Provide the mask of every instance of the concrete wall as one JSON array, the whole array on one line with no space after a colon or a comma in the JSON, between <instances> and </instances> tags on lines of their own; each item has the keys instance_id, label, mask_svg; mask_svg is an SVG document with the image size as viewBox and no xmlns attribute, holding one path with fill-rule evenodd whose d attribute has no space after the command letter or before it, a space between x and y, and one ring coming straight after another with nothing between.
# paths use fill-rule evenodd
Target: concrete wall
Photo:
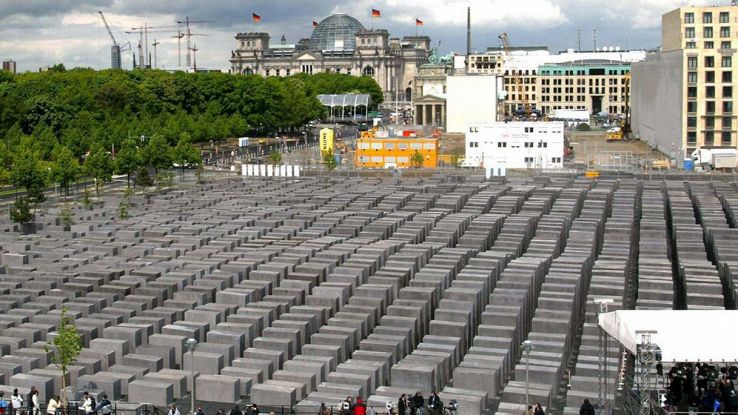
<instances>
[{"instance_id":1,"label":"concrete wall","mask_svg":"<svg viewBox=\"0 0 738 415\"><path fill-rule=\"evenodd\" d=\"M632 88L631 101L632 129L634 136L654 147L672 156L672 142L676 151L682 150L686 145L686 136L684 132L684 122L683 115L686 95L684 73L684 56L681 50L650 55L645 61L632 64Z\"/></svg>"},{"instance_id":2,"label":"concrete wall","mask_svg":"<svg viewBox=\"0 0 738 415\"><path fill-rule=\"evenodd\" d=\"M446 107L447 115L447 132L454 132L459 133L466 132L469 124L474 123L491 122L496 120L496 97L497 83L500 78L496 76L474 75L462 75L458 76L447 76L447 103Z\"/></svg>"}]
</instances>

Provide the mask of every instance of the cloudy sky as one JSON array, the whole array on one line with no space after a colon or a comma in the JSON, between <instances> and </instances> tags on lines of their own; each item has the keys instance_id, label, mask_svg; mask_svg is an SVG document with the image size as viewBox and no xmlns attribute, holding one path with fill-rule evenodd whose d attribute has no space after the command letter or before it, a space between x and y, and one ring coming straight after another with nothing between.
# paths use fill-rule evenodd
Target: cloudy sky
<instances>
[{"instance_id":1,"label":"cloudy sky","mask_svg":"<svg viewBox=\"0 0 738 415\"><path fill-rule=\"evenodd\" d=\"M135 52L139 39L138 34L125 34L128 29L145 24L163 29L149 33L149 44L158 41L157 55L159 67L173 68L177 66L176 22L187 17L210 22L194 26L193 32L204 35L191 38L196 44L198 66L221 69L228 68L228 59L235 44L233 37L239 31L267 31L276 43L284 34L290 44L311 34L313 20L319 21L333 12L350 13L368 27L372 26L371 8L379 9L383 16L373 22L375 28L387 28L393 36L414 35L416 17L426 22L418 34L430 35L435 46L440 40L442 53L465 50L466 5L472 6L472 46L476 51L499 45L497 34L507 32L513 45L547 45L553 51L577 47L577 30L581 30L582 49L592 49L592 30L597 28L597 45L636 48L658 47L660 40L660 15L683 4L727 4L729 0L372 0L99 0L0 0L0 60L11 59L17 61L19 71L36 70L40 67L62 62L68 67L82 66L105 69L110 63L110 40L97 12L103 11L120 43L130 42ZM252 24L251 13L262 15L261 24ZM131 52L125 52L124 65L131 66ZM148 49L153 57L153 46Z\"/></svg>"}]
</instances>

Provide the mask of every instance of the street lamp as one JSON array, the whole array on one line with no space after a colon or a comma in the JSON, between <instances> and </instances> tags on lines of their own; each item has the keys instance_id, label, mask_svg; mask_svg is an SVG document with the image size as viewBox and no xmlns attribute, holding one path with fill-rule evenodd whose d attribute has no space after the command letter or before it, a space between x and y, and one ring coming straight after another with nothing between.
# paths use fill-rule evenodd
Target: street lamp
<instances>
[{"instance_id":1,"label":"street lamp","mask_svg":"<svg viewBox=\"0 0 738 415\"><path fill-rule=\"evenodd\" d=\"M533 349L533 343L529 340L525 340L522 344L522 350L526 357L526 385L525 412L527 413L529 406L529 371L530 353Z\"/></svg>"},{"instance_id":2,"label":"street lamp","mask_svg":"<svg viewBox=\"0 0 738 415\"><path fill-rule=\"evenodd\" d=\"M190 353L191 359L190 364L191 368L190 372L191 380L191 385L192 389L191 394L191 410L194 415L195 411L195 390L194 367L194 353L197 346L198 342L195 338L189 338L186 342L186 348Z\"/></svg>"}]
</instances>

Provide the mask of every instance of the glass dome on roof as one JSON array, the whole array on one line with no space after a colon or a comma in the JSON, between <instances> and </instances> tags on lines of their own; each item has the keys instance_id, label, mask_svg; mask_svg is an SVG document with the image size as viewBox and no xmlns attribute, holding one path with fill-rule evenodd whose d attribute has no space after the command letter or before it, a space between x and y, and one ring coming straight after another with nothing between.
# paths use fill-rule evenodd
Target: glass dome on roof
<instances>
[{"instance_id":1,"label":"glass dome on roof","mask_svg":"<svg viewBox=\"0 0 738 415\"><path fill-rule=\"evenodd\" d=\"M355 18L345 14L334 14L322 20L312 33L309 44L310 49L317 50L352 50L356 48L355 35L357 31L365 29L363 25Z\"/></svg>"}]
</instances>

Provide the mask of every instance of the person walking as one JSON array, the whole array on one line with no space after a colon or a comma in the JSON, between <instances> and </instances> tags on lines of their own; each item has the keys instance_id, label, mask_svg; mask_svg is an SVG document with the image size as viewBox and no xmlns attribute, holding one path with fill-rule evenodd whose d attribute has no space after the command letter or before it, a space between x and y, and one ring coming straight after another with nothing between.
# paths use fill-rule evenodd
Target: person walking
<instances>
[{"instance_id":1,"label":"person walking","mask_svg":"<svg viewBox=\"0 0 738 415\"><path fill-rule=\"evenodd\" d=\"M29 399L28 406L30 415L40 415L40 407L38 395L39 393L35 386L31 386L31 391L29 395Z\"/></svg>"},{"instance_id":2,"label":"person walking","mask_svg":"<svg viewBox=\"0 0 738 415\"><path fill-rule=\"evenodd\" d=\"M590 402L589 399L584 399L584 401L581 407L580 408L579 414L582 415L595 415L595 411L593 406Z\"/></svg>"},{"instance_id":3,"label":"person walking","mask_svg":"<svg viewBox=\"0 0 738 415\"><path fill-rule=\"evenodd\" d=\"M9 403L5 401L4 396L4 392L0 391L0 415L8 415L8 413L11 409Z\"/></svg>"},{"instance_id":4,"label":"person walking","mask_svg":"<svg viewBox=\"0 0 738 415\"><path fill-rule=\"evenodd\" d=\"M47 403L46 414L49 415L58 415L56 414L60 411L61 405L61 404L59 396L53 396Z\"/></svg>"},{"instance_id":5,"label":"person walking","mask_svg":"<svg viewBox=\"0 0 738 415\"><path fill-rule=\"evenodd\" d=\"M411 402L413 410L413 414L416 415L422 415L424 410L425 399L424 398L421 392L422 391L417 391L415 395L411 398Z\"/></svg>"},{"instance_id":6,"label":"person walking","mask_svg":"<svg viewBox=\"0 0 738 415\"><path fill-rule=\"evenodd\" d=\"M20 412L24 402L23 398L19 393L17 387L16 390L15 388L11 397L11 404L13 415L20 415Z\"/></svg>"},{"instance_id":7,"label":"person walking","mask_svg":"<svg viewBox=\"0 0 738 415\"><path fill-rule=\"evenodd\" d=\"M195 415L204 415L204 413L201 407L197 407L196 412L195 410Z\"/></svg>"},{"instance_id":8,"label":"person walking","mask_svg":"<svg viewBox=\"0 0 738 415\"><path fill-rule=\"evenodd\" d=\"M167 415L180 415L180 412L175 405L172 405L169 410Z\"/></svg>"},{"instance_id":9,"label":"person walking","mask_svg":"<svg viewBox=\"0 0 738 415\"><path fill-rule=\"evenodd\" d=\"M103 394L101 398L102 398L100 402L95 406L94 413L97 415L107 415L111 414L113 409L111 401L108 398L107 394Z\"/></svg>"},{"instance_id":10,"label":"person walking","mask_svg":"<svg viewBox=\"0 0 738 415\"><path fill-rule=\"evenodd\" d=\"M402 394L399 399L398 402L397 407L398 411L398 415L407 415L407 413L410 407L410 403L408 398L406 394Z\"/></svg>"},{"instance_id":11,"label":"person walking","mask_svg":"<svg viewBox=\"0 0 738 415\"><path fill-rule=\"evenodd\" d=\"M83 399L81 402L81 406L78 408L83 411L86 415L91 414L94 412L95 406L94 402L92 398L89 393L90 392L85 391L83 395Z\"/></svg>"},{"instance_id":12,"label":"person walking","mask_svg":"<svg viewBox=\"0 0 738 415\"><path fill-rule=\"evenodd\" d=\"M440 415L443 410L443 404L440 398L434 390L428 400L428 405L431 415Z\"/></svg>"},{"instance_id":13,"label":"person walking","mask_svg":"<svg viewBox=\"0 0 738 415\"><path fill-rule=\"evenodd\" d=\"M361 396L357 396L355 404L353 410L354 415L366 415L367 406L366 405Z\"/></svg>"},{"instance_id":14,"label":"person walking","mask_svg":"<svg viewBox=\"0 0 738 415\"><path fill-rule=\"evenodd\" d=\"M540 403L536 403L535 407L534 408L534 415L545 415L545 413Z\"/></svg>"}]
</instances>

